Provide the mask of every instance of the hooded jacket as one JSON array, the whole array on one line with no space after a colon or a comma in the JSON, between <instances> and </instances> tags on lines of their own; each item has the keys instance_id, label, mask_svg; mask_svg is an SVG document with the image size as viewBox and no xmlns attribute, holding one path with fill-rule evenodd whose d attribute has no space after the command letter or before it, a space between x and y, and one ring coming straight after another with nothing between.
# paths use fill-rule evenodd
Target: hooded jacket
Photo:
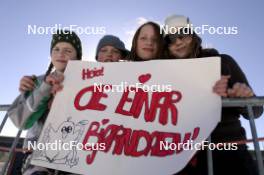
<instances>
[{"instance_id":1,"label":"hooded jacket","mask_svg":"<svg viewBox=\"0 0 264 175\"><path fill-rule=\"evenodd\" d=\"M249 116L246 108L238 107L223 107L222 109L221 120L211 135L212 142L218 143L219 142L226 142L240 140L245 140L246 138L246 133L244 128L243 128L239 119L239 118L241 114L244 118L248 119ZM229 75L231 76L228 82L228 88L232 88L234 84L238 82L240 83L244 83L250 87L250 86L247 79L245 75L239 66L236 62L231 56L224 54L219 54L217 50L213 49L202 49L198 57L203 57L220 56L221 60L221 75ZM256 118L260 116L261 115L263 111L263 107L262 106L260 107L253 107L253 111L254 115Z\"/></svg>"},{"instance_id":2,"label":"hooded jacket","mask_svg":"<svg viewBox=\"0 0 264 175\"><path fill-rule=\"evenodd\" d=\"M51 95L50 91L51 87L49 84L45 83L44 79L44 75L42 75L37 77L37 78L34 82L36 87L35 87L33 91L22 93L19 95L11 105L7 112L8 115L11 120L15 125L17 128L22 129L28 129L27 135L25 139L24 144L25 144L29 141L37 141L43 127L44 123L49 111L48 107L48 103L50 99Z\"/></svg>"}]
</instances>

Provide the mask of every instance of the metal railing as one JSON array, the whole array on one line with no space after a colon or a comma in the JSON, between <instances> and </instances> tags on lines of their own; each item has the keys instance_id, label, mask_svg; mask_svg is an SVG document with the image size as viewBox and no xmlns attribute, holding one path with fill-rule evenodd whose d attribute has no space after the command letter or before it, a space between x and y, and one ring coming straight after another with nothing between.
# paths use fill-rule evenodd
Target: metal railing
<instances>
[{"instance_id":1,"label":"metal railing","mask_svg":"<svg viewBox=\"0 0 264 175\"><path fill-rule=\"evenodd\" d=\"M11 148L9 152L8 160L5 163L2 169L2 173L0 174L5 175L8 169L9 164L12 159L13 155L14 157L16 146L17 144L19 139L22 132L22 129L20 129L17 134L14 141L13 142ZM0 133L1 133L4 126L8 118L8 114L6 113L2 122L0 126ZM7 111L10 105L0 105L0 111Z\"/></svg>"},{"instance_id":2,"label":"metal railing","mask_svg":"<svg viewBox=\"0 0 264 175\"><path fill-rule=\"evenodd\" d=\"M258 139L255 122L254 119L255 119L253 111L253 106L263 106L264 104L264 97L256 97L252 98L240 98L228 99L223 99L222 104L223 107L247 107L247 109L249 116L250 130L251 128L252 137L255 151L257 160L257 164L259 175L264 175L264 171L262 154L261 153L259 144Z\"/></svg>"},{"instance_id":3,"label":"metal railing","mask_svg":"<svg viewBox=\"0 0 264 175\"><path fill-rule=\"evenodd\" d=\"M253 110L253 106L263 106L264 104L264 97L253 97L251 98L223 98L222 101L222 106L225 107L246 107L249 115L249 119L250 127L252 135L255 152L257 160L257 164L259 175L264 175L263 160L260 148L257 134ZM6 172L8 168L9 163L13 156L15 152L16 146L21 134L22 130L20 129L17 134L15 139L12 144L11 148L9 152L9 157L2 170L2 175L4 175ZM207 149L207 157L208 173L209 175L213 175L213 164L212 151L209 149ZM0 126L0 134L6 122L8 117L7 114L6 114ZM9 105L0 105L0 111L7 111L9 107ZM209 136L208 141L210 141L210 137Z\"/></svg>"}]
</instances>

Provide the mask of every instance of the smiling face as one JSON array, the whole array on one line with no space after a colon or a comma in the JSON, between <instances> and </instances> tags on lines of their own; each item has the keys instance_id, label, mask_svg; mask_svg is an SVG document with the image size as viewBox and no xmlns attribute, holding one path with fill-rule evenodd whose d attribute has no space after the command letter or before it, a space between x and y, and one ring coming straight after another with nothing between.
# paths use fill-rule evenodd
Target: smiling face
<instances>
[{"instance_id":1,"label":"smiling face","mask_svg":"<svg viewBox=\"0 0 264 175\"><path fill-rule=\"evenodd\" d=\"M193 40L191 36L183 36L185 37L180 37L176 38L170 43L168 48L171 56L172 56L176 58L189 58L192 52L192 40Z\"/></svg>"},{"instance_id":2,"label":"smiling face","mask_svg":"<svg viewBox=\"0 0 264 175\"><path fill-rule=\"evenodd\" d=\"M57 71L64 72L65 69L69 60L76 60L77 58L77 53L75 49L70 43L64 42L59 42L52 48L51 57L52 64L53 64Z\"/></svg>"},{"instance_id":3,"label":"smiling face","mask_svg":"<svg viewBox=\"0 0 264 175\"><path fill-rule=\"evenodd\" d=\"M156 35L155 36L155 31L153 27L154 26L149 25L145 25L145 26L141 28L139 35L136 42L137 42L136 52L138 56L144 60L149 60L154 58L157 56L158 48L158 39Z\"/></svg>"},{"instance_id":4,"label":"smiling face","mask_svg":"<svg viewBox=\"0 0 264 175\"><path fill-rule=\"evenodd\" d=\"M98 53L98 61L101 62L115 62L119 61L122 57L122 55L121 51L112 46L105 46L101 48Z\"/></svg>"}]
</instances>

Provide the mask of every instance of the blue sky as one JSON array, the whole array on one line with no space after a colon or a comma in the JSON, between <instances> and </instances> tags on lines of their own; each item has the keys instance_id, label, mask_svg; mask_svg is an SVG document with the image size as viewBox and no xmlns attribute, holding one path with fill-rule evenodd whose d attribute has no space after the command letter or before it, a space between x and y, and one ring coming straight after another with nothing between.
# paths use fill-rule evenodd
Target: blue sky
<instances>
[{"instance_id":1,"label":"blue sky","mask_svg":"<svg viewBox=\"0 0 264 175\"><path fill-rule=\"evenodd\" d=\"M28 25L34 25L46 27L61 24L62 26L77 25L83 27L105 27L106 34L113 34L118 36L125 42L128 49L130 49L133 34L139 25L146 20L150 20L158 22L162 25L166 16L173 14L182 14L190 17L192 23L196 26L200 26L205 24L216 27L223 26L230 27L234 26L238 28L238 35L211 35L207 33L201 36L205 45L213 47L217 49L222 53L226 53L234 57L245 73L252 87L257 95L264 96L264 86L262 75L264 75L263 45L262 43L264 39L263 33L264 23L262 18L264 14L263 10L264 2L260 0L247 1L229 0L214 1L210 0L143 0L139 1L125 0L118 0L114 1L104 0L91 1L78 0L74 1L66 0L47 0L43 1L27 0L2 0L0 3L0 37L2 42L0 42L1 54L0 85L0 104L10 104L18 94L18 84L22 75L41 74L46 71L49 60L49 54L51 34L43 35L35 35L27 33ZM95 50L97 43L104 34L91 34L93 35L82 34L80 36L83 45L84 59L94 61ZM264 116L256 120L257 124L257 130L260 136L264 137ZM9 135L14 133L13 125L9 122L7 127L5 127L4 133ZM251 138L248 123L242 120L243 125L247 128L249 138ZM0 112L0 119L5 113Z\"/></svg>"}]
</instances>

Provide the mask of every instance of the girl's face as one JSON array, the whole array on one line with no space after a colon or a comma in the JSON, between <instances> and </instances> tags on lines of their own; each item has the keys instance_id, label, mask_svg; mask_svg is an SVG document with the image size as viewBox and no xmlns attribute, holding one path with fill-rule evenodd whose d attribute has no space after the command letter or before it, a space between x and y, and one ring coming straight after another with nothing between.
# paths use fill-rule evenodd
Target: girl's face
<instances>
[{"instance_id":1,"label":"girl's face","mask_svg":"<svg viewBox=\"0 0 264 175\"><path fill-rule=\"evenodd\" d=\"M53 48L51 54L51 60L54 66L57 71L64 72L64 71L69 60L76 60L77 58L77 53L75 49L70 43L64 42L58 42Z\"/></svg>"},{"instance_id":2,"label":"girl's face","mask_svg":"<svg viewBox=\"0 0 264 175\"><path fill-rule=\"evenodd\" d=\"M139 35L138 35L136 52L138 56L144 60L149 60L155 58L157 55L158 49L158 45L157 41L158 39L156 35L155 37L155 32L153 27L150 25L145 25L145 26L141 28Z\"/></svg>"},{"instance_id":3,"label":"girl's face","mask_svg":"<svg viewBox=\"0 0 264 175\"><path fill-rule=\"evenodd\" d=\"M169 49L170 55L171 55L176 58L187 58L191 55L192 49L192 44L191 46L192 41L192 37L190 36L187 36L183 37L179 38L181 37L179 37L175 39L174 40L170 45L169 43Z\"/></svg>"},{"instance_id":4,"label":"girl's face","mask_svg":"<svg viewBox=\"0 0 264 175\"><path fill-rule=\"evenodd\" d=\"M101 62L115 62L119 61L122 57L122 55L121 51L112 46L105 46L101 48L98 53L98 61Z\"/></svg>"}]
</instances>

